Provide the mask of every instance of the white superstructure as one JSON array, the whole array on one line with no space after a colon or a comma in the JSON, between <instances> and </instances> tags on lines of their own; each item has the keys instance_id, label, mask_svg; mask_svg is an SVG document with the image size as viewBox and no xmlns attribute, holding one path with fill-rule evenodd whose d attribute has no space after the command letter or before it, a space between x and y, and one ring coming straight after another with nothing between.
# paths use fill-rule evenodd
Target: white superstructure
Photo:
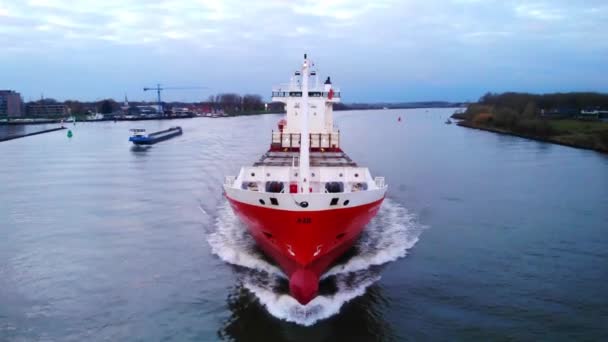
<instances>
[{"instance_id":1,"label":"white superstructure","mask_svg":"<svg viewBox=\"0 0 608 342\"><path fill-rule=\"evenodd\" d=\"M300 133L302 128L302 122L301 118L304 114L306 108L308 112L308 129L310 134L327 134L336 133L333 126L333 103L340 103L340 90L333 86L329 77L321 84L318 73L314 68L314 64L305 57L301 70L296 71L291 78L290 83L273 87L272 96L272 101L285 103L285 107L287 114L287 124L283 131L286 133Z\"/></svg>"},{"instance_id":2,"label":"white superstructure","mask_svg":"<svg viewBox=\"0 0 608 342\"><path fill-rule=\"evenodd\" d=\"M273 88L272 101L285 103L286 113L286 120L281 120L278 131L273 131L270 150L253 166L243 167L237 177L226 177L224 187L228 196L248 204L259 206L273 205L280 209L293 210L297 207L301 210L316 210L333 209L337 207L362 205L383 198L386 188L383 177L373 178L367 168L358 166L340 149L340 132L334 129L333 116L333 103L340 102L340 90L333 87L329 77L321 83L313 63L305 56L300 69L293 74L290 83ZM275 200L270 201L271 197L279 200L277 205ZM338 200L333 200L339 192ZM305 201L306 206L299 205Z\"/></svg>"}]
</instances>

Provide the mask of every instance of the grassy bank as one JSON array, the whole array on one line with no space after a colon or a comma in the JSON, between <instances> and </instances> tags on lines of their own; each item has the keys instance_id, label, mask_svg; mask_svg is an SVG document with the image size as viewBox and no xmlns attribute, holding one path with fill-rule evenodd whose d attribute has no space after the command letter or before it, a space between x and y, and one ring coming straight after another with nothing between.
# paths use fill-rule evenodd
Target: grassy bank
<instances>
[{"instance_id":1,"label":"grassy bank","mask_svg":"<svg viewBox=\"0 0 608 342\"><path fill-rule=\"evenodd\" d=\"M452 117L461 120L458 125L466 127L486 130L498 133L513 135L531 139L574 147L594 150L608 153L608 122L570 119L549 119L542 116L534 103L528 103L521 111L505 106L478 104L471 104L465 113L456 114Z\"/></svg>"},{"instance_id":2,"label":"grassy bank","mask_svg":"<svg viewBox=\"0 0 608 342\"><path fill-rule=\"evenodd\" d=\"M460 126L488 131L496 133L512 135L524 138L573 147L594 150L608 154L608 145L605 140L608 135L608 123L594 123L593 126L603 126L601 127L590 127L582 123L575 120L560 120L548 123L557 131L562 132L549 135L534 135L527 133L523 133L497 127L491 125L477 124L467 121L462 121L457 124Z\"/></svg>"}]
</instances>

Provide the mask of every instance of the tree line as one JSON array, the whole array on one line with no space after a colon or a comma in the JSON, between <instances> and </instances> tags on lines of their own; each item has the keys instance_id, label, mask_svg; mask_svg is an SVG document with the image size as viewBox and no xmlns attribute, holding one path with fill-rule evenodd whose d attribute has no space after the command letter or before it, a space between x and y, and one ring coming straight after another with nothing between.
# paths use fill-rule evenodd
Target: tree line
<instances>
[{"instance_id":1,"label":"tree line","mask_svg":"<svg viewBox=\"0 0 608 342\"><path fill-rule=\"evenodd\" d=\"M463 114L454 114L454 118L463 119L473 124L491 126L519 133L544 137L552 135L557 133L547 118L542 116L543 112L561 111L578 112L587 109L608 109L608 94L588 92L572 93L535 94L509 92L501 94L489 93L482 96L477 103L471 104Z\"/></svg>"},{"instance_id":2,"label":"tree line","mask_svg":"<svg viewBox=\"0 0 608 342\"><path fill-rule=\"evenodd\" d=\"M531 103L540 109L549 110L561 109L580 110L591 108L608 108L608 94L589 92L556 93L546 94L535 94L525 93L508 92L504 93L487 93L480 98L478 104L502 107L507 107L519 112L523 112L527 106Z\"/></svg>"},{"instance_id":3,"label":"tree line","mask_svg":"<svg viewBox=\"0 0 608 342\"><path fill-rule=\"evenodd\" d=\"M241 95L234 93L224 93L220 94L209 96L206 104L217 110L221 110L227 113L252 113L266 111L265 103L260 95L252 94Z\"/></svg>"},{"instance_id":4,"label":"tree line","mask_svg":"<svg viewBox=\"0 0 608 342\"><path fill-rule=\"evenodd\" d=\"M220 93L222 94L212 95L206 101L196 102L163 102L161 103L165 109L173 107L185 107L193 105L207 108L214 112L222 112L230 114L237 114L269 112L280 112L284 111L284 104L271 102L266 105L261 95L253 94L248 94L242 95L235 93ZM61 102L51 98L28 102L27 104L62 104L68 107L71 113L75 115L81 115L91 113L96 113L109 114L119 111L124 104L111 98L91 102L74 100L68 100ZM129 107L144 105L156 105L156 102L129 101Z\"/></svg>"}]
</instances>

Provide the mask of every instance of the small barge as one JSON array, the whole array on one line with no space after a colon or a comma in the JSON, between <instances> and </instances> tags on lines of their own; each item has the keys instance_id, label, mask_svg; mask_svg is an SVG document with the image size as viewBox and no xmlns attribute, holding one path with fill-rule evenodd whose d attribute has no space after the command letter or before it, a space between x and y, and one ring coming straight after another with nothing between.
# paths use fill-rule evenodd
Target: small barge
<instances>
[{"instance_id":1,"label":"small barge","mask_svg":"<svg viewBox=\"0 0 608 342\"><path fill-rule=\"evenodd\" d=\"M166 130L156 132L147 134L145 129L131 129L130 131L133 135L128 139L136 145L151 145L156 143L162 141L169 139L182 134L182 129L178 126L176 127L172 127Z\"/></svg>"}]
</instances>

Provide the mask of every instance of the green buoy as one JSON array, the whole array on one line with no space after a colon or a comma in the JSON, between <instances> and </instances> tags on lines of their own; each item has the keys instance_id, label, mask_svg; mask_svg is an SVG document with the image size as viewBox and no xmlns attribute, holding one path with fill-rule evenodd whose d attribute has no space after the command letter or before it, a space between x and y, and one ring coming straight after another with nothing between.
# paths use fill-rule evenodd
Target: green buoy
<instances>
[{"instance_id":1,"label":"green buoy","mask_svg":"<svg viewBox=\"0 0 608 342\"><path fill-rule=\"evenodd\" d=\"M73 134L71 130L68 130L67 135L68 138L72 138Z\"/></svg>"}]
</instances>

